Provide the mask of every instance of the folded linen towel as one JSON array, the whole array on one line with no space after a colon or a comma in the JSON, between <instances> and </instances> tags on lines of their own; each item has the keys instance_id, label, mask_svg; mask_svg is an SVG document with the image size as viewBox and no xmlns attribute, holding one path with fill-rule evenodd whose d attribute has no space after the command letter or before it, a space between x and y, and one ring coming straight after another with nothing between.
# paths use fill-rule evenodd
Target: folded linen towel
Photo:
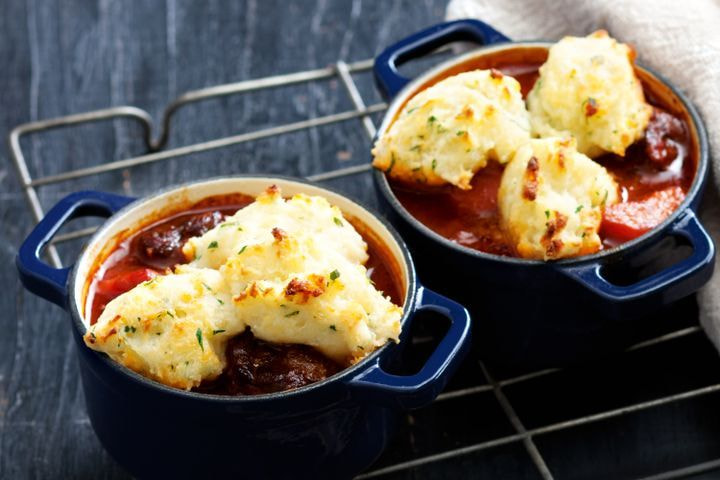
<instances>
[{"instance_id":1,"label":"folded linen towel","mask_svg":"<svg viewBox=\"0 0 720 480\"><path fill-rule=\"evenodd\" d=\"M566 35L584 36L598 29L605 29L618 40L633 45L638 53L639 61L660 72L683 90L699 110L705 122L710 137L712 172L701 214L702 221L715 241L716 246L720 246L720 126L720 6L720 0L564 0L451 0L447 8L447 19L472 18L483 20L511 38L518 39L559 39ZM716 273L711 280L698 294L701 324L716 347L720 350L720 255L717 255L715 267Z\"/></svg>"}]
</instances>

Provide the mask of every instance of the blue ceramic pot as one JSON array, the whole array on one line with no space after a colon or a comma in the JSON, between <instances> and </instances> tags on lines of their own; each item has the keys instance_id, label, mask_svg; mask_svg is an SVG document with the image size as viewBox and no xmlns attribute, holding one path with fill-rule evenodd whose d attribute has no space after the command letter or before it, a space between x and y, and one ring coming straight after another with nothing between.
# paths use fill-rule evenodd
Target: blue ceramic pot
<instances>
[{"instance_id":1,"label":"blue ceramic pot","mask_svg":"<svg viewBox=\"0 0 720 480\"><path fill-rule=\"evenodd\" d=\"M715 250L712 241L695 215L708 174L708 139L703 123L695 108L682 93L661 76L642 66L637 66L637 74L652 94L684 116L690 128L691 141L697 163L697 173L685 200L676 211L659 226L637 239L593 255L559 261L545 262L498 256L467 248L446 239L416 220L396 198L384 173L376 170L374 177L383 211L407 241L416 259L419 272L431 287L452 295L467 306L475 318L480 318L475 337L481 345L480 353L508 367L537 368L567 364L626 346L640 336L653 322L653 312L698 290L712 275ZM377 135L384 133L407 100L435 79L471 68L484 58L506 59L543 63L551 42L514 42L486 24L475 20L459 20L430 27L387 48L375 59L374 72L377 85L390 104ZM457 40L482 45L441 64L411 80L399 74L397 66ZM685 258L677 259L677 245L682 245L691 252Z\"/></svg>"},{"instance_id":2,"label":"blue ceramic pot","mask_svg":"<svg viewBox=\"0 0 720 480\"><path fill-rule=\"evenodd\" d=\"M305 182L290 179L245 176L204 181L180 186L141 200L96 192L80 192L69 195L52 208L21 246L16 263L26 289L62 307L70 314L72 327L77 344L87 408L93 428L108 452L134 476L153 478L210 478L220 475L232 478L349 478L368 467L385 448L396 410L423 406L435 398L468 349L470 321L467 311L460 305L420 286L416 278L413 262L403 242L393 229L361 206L336 193ZM364 224L387 248L402 272L405 302L401 343L380 348L359 363L323 381L287 392L246 397L232 397L193 393L170 388L139 375L84 345L82 338L88 325L83 315L87 280L93 264L113 247L112 239L126 229L135 230L154 215L180 205L190 205L208 196L239 192L255 196L274 183L287 195L301 193L321 195ZM387 365L395 359L406 342L408 331L417 311L432 310L448 318L450 327L419 373L405 377L388 373ZM113 215L92 238L72 268L54 269L40 260L40 251L66 221L81 215Z\"/></svg>"}]
</instances>

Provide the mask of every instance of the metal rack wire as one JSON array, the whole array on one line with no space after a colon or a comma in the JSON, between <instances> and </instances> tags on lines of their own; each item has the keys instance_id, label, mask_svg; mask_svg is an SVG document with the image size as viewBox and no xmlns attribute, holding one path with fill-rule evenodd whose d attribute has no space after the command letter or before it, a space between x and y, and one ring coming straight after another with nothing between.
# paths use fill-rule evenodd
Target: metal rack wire
<instances>
[{"instance_id":1,"label":"metal rack wire","mask_svg":"<svg viewBox=\"0 0 720 480\"><path fill-rule=\"evenodd\" d=\"M384 110L387 106L381 102L367 106L353 78L354 74L369 71L372 67L372 59L348 63L340 61L330 67L227 84L188 92L180 96L165 109L159 134L155 135L151 116L144 110L129 105L23 124L13 129L9 137L11 156L17 168L28 204L36 220L40 220L44 214L37 190L47 185L63 183L79 178L179 157L351 120L359 121L370 140L377 131L370 115ZM339 79L354 106L351 110L175 148L165 149L176 113L189 104L225 96L252 92L269 88L328 79ZM479 367L486 380L470 387L451 390L441 394L435 404L484 392L492 393L515 433L457 448L440 451L373 469L359 476L364 479L386 476L450 459L461 458L475 452L484 451L508 444L521 444L531 459L540 477L544 479L555 478L536 442L538 438L551 433L618 418L664 405L685 401L720 391L720 383L711 383L704 386L571 419L530 428L526 427L506 394L507 387L545 378L559 371L554 369L533 372L498 380L484 363L480 362ZM31 176L20 142L23 136L112 119L129 119L141 125L147 154L35 178ZM644 477L648 479L670 479L720 469L720 458ZM640 350L699 334L699 326L690 326L635 344L629 351ZM324 172L309 176L311 180L320 181L368 172L370 167L368 163ZM56 236L54 245L91 234L94 228L86 228ZM48 249L50 261L58 267L62 264L55 248L52 244Z\"/></svg>"}]
</instances>

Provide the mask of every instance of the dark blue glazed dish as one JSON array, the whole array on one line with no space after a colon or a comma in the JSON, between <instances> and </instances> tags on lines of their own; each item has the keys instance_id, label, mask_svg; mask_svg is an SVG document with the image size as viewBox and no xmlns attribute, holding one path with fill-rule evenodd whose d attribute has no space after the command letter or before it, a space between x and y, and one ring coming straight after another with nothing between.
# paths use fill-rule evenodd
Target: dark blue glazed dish
<instances>
[{"instance_id":1,"label":"dark blue glazed dish","mask_svg":"<svg viewBox=\"0 0 720 480\"><path fill-rule=\"evenodd\" d=\"M350 478L371 464L385 447L397 410L422 406L435 398L467 351L470 339L470 317L464 307L419 285L411 257L397 233L377 217L346 197L305 182L292 179L244 176L204 181L180 186L141 200L96 192L80 192L69 195L52 208L21 246L16 262L24 287L69 312L77 346L87 408L94 430L109 453L134 476L146 478L211 478L221 475L232 478ZM144 220L177 204L189 205L209 196L238 192L256 196L270 184L277 184L287 196L300 192L321 195L361 222L382 241L399 265L404 281L403 333L399 345L386 345L353 366L321 382L287 392L245 397L232 397L188 392L171 388L141 376L84 345L82 337L88 327L82 312L89 271L120 231L139 228ZM420 371L410 376L393 375L386 370L404 346L413 317L421 310L432 310L448 318L450 325L446 334ZM90 215L113 215L92 238L72 268L54 269L39 259L40 252L64 223L75 217Z\"/></svg>"},{"instance_id":2,"label":"dark blue glazed dish","mask_svg":"<svg viewBox=\"0 0 720 480\"><path fill-rule=\"evenodd\" d=\"M482 354L505 366L527 368L558 366L594 357L598 354L627 346L653 323L653 312L696 291L711 277L715 252L713 242L695 215L708 174L708 141L704 125L695 108L680 91L659 75L639 65L636 73L653 93L682 114L689 125L697 161L696 175L684 201L674 213L656 228L634 240L596 254L561 261L545 262L498 256L467 248L444 238L415 219L397 199L384 173L376 170L374 177L383 211L402 234L413 252L419 272L432 288L452 295L467 306L474 315L484 320L475 327ZM541 50L545 56L549 42L514 42L486 24L475 20L459 20L430 27L389 47L375 59L374 72L377 85L390 104L377 136L384 134L406 101L434 79L446 72L458 73L466 65L489 54L497 58L513 53L516 59L525 52ZM442 63L411 81L398 73L397 66L457 40L482 46ZM678 244L692 251L686 258L677 259Z\"/></svg>"}]
</instances>

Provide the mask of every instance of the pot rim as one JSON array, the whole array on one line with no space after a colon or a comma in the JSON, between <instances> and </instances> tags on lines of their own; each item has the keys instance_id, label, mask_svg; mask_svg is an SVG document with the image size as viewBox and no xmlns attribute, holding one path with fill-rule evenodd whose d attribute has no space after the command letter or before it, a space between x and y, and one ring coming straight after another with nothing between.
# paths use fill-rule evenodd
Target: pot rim
<instances>
[{"instance_id":1,"label":"pot rim","mask_svg":"<svg viewBox=\"0 0 720 480\"><path fill-rule=\"evenodd\" d=\"M689 208L691 204L702 191L706 180L709 166L709 144L707 132L703 121L694 105L677 87L661 74L637 61L634 67L665 85L679 101L689 118L692 135L694 129L698 146L698 155L695 176L683 202L663 222L639 237L609 249L587 255L563 259L545 261L502 256L485 252L460 245L442 236L415 218L399 201L392 190L384 172L373 167L373 176L378 189L399 215L426 238L458 253L478 259L528 266L554 266L561 267L578 265L621 256L630 251L635 250L652 243ZM417 88L451 68L467 61L495 52L515 49L532 48L548 48L558 42L543 40L528 40L526 41L512 41L478 47L440 63L408 82L396 96L391 99L387 110L373 140L373 144L388 129L401 106L410 98L418 92Z\"/></svg>"},{"instance_id":2,"label":"pot rim","mask_svg":"<svg viewBox=\"0 0 720 480\"><path fill-rule=\"evenodd\" d=\"M124 216L142 209L146 209L153 203L170 194L220 181L252 179L267 179L270 184L277 182L281 186L294 183L319 189L338 196L355 205L386 228L401 253L401 258L395 258L401 267L405 267L407 275L401 325L405 325L415 306L418 290L422 288L418 281L412 257L402 238L392 225L383 217L365 205L332 188L321 186L314 182L304 179L281 175L255 174L239 174L237 175L221 176L187 182L170 186L148 196L138 198L116 212L90 237L72 268L68 285L68 309L72 319L74 333L82 337L87 327L79 310L75 295L77 282L86 280L79 278L79 266L94 244ZM81 342L80 348L86 348L96 360L142 386L192 401L205 401L227 405L285 400L321 389L332 383L340 382L354 376L370 367L396 345L390 341L358 362L325 379L291 390L257 395L235 396L203 393L184 390L168 386L138 373L111 359L107 354L90 349ZM386 239L375 230L366 225L381 241ZM401 337L407 331L402 329Z\"/></svg>"}]
</instances>

